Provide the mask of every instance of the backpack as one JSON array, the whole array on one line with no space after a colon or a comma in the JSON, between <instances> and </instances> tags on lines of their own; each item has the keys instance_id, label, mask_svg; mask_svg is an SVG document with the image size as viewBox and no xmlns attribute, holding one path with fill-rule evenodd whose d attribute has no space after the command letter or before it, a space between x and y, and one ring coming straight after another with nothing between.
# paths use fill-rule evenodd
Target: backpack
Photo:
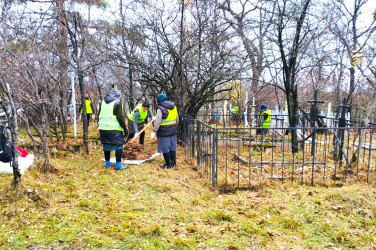
<instances>
[{"instance_id":1,"label":"backpack","mask_svg":"<svg viewBox=\"0 0 376 250\"><path fill-rule=\"evenodd\" d=\"M0 125L0 161L6 163L11 162L14 156L14 151L8 139L4 133L5 127L2 125Z\"/></svg>"}]
</instances>

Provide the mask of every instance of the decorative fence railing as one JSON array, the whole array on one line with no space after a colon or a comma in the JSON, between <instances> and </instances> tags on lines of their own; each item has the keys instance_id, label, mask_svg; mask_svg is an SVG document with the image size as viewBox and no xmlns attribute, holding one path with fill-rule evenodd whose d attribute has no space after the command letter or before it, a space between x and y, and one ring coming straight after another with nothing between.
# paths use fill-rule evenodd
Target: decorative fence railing
<instances>
[{"instance_id":1,"label":"decorative fence railing","mask_svg":"<svg viewBox=\"0 0 376 250\"><path fill-rule=\"evenodd\" d=\"M376 183L376 141L374 128L336 127L300 127L296 128L280 127L270 128L267 133L258 133L257 128L223 127L208 124L191 116L184 116L184 138L185 159L196 166L197 170L205 176L213 187L217 186L227 188L249 188L266 183L295 182L303 184L337 184L343 182L358 182ZM290 136L296 132L297 136L298 151L293 154L293 143Z\"/></svg>"}]
</instances>

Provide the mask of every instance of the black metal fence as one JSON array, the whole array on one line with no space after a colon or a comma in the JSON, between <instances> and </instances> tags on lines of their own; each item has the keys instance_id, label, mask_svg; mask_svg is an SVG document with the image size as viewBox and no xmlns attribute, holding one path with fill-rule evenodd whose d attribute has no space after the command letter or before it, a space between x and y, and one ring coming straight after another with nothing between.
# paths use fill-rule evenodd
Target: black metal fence
<instances>
[{"instance_id":1,"label":"black metal fence","mask_svg":"<svg viewBox=\"0 0 376 250\"><path fill-rule=\"evenodd\" d=\"M336 127L299 127L295 128L283 127L270 128L265 134L255 128L246 128L226 126L211 125L191 116L184 116L184 138L185 159L194 165L206 177L213 187L218 186L228 188L250 188L261 184L286 182L306 184L337 184L343 182L360 182L375 183L376 177L376 141L374 128ZM293 153L293 147L291 136L295 132L297 136L298 151Z\"/></svg>"}]
</instances>

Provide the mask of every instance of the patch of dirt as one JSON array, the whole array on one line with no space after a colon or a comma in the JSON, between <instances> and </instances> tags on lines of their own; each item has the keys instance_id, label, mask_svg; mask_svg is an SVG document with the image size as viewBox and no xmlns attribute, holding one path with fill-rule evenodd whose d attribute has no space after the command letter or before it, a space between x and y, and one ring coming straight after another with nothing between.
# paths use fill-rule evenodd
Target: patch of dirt
<instances>
[{"instance_id":1,"label":"patch of dirt","mask_svg":"<svg viewBox=\"0 0 376 250\"><path fill-rule=\"evenodd\" d=\"M133 143L127 142L129 143L124 144L123 149L122 160L143 160L149 158L154 153L155 149L148 149L146 148L142 145L137 142Z\"/></svg>"}]
</instances>

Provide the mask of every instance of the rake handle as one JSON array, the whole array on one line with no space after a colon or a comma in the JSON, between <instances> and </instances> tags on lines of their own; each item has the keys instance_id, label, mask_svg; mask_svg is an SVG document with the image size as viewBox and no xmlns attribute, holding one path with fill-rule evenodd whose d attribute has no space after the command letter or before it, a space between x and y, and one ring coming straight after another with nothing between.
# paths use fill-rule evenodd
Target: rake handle
<instances>
[{"instance_id":1,"label":"rake handle","mask_svg":"<svg viewBox=\"0 0 376 250\"><path fill-rule=\"evenodd\" d=\"M146 130L146 128L147 128L152 124L153 120L152 120L145 126L144 127L141 131L139 131L140 134ZM130 141L132 143L136 138L137 140L137 137L133 137Z\"/></svg>"}]
</instances>

